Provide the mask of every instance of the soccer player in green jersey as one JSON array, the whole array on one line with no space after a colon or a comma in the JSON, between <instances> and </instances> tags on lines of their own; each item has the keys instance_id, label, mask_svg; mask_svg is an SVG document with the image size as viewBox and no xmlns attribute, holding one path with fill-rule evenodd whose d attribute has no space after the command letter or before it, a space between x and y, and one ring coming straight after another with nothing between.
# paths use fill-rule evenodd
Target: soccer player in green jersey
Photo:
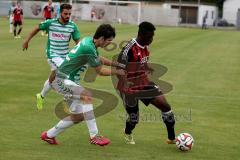
<instances>
[{"instance_id":1,"label":"soccer player in green jersey","mask_svg":"<svg viewBox=\"0 0 240 160\"><path fill-rule=\"evenodd\" d=\"M69 107L70 116L67 117L61 120L52 128L42 133L41 139L51 144L58 144L55 138L58 134L62 132L66 129L83 120L84 119L86 123L89 130L90 138L90 143L97 145L102 146L106 145L110 143L109 139L99 135L98 129L96 123L93 111L92 98L91 93L88 91L77 82L76 82L74 78L84 65L88 64L87 65L94 68L99 75L107 76L114 75L125 76L125 71L121 69L108 69L103 67L103 65L112 66L118 67L118 63L115 63L103 57L100 57L97 48L100 47L104 47L111 43L111 42L115 36L115 29L111 25L107 24L101 24L97 29L93 37L86 37L81 40L70 52L60 67L58 67L56 76L51 85L59 94L64 95L65 100L67 100Z\"/></svg>"},{"instance_id":2,"label":"soccer player in green jersey","mask_svg":"<svg viewBox=\"0 0 240 160\"><path fill-rule=\"evenodd\" d=\"M53 19L47 20L38 25L29 35L28 38L24 41L23 46L23 50L28 49L28 45L31 39L41 30L46 30L48 34L48 39L46 49L46 55L48 59L48 62L51 68L51 73L49 77L50 78L46 80L44 85L42 91L36 95L37 97L37 107L40 111L42 109L43 105L44 98L48 92L51 88L51 84L50 84L52 80L55 76L57 67L61 65L69 51L69 44L71 37L75 42L77 45L80 40L80 33L78 29L76 24L74 22L70 21L71 11L72 6L69 4L62 4L60 7L61 17L58 19Z\"/></svg>"}]
</instances>

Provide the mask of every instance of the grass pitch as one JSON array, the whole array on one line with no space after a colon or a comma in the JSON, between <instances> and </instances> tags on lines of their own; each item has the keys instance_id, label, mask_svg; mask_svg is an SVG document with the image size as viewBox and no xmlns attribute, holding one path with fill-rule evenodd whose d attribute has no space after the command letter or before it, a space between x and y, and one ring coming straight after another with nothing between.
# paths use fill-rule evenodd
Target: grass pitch
<instances>
[{"instance_id":1,"label":"grass pitch","mask_svg":"<svg viewBox=\"0 0 240 160\"><path fill-rule=\"evenodd\" d=\"M37 111L35 105L35 94L40 91L44 82L48 76L50 70L45 57L44 51L47 39L39 34L31 41L28 52L23 52L21 48L23 40L40 20L25 20L21 39L16 39L8 32L9 28L8 21L2 18L0 22L0 105L0 160L24 160L28 159L35 160L51 160L55 159L62 160L88 159L137 160L155 159L170 160L200 160L204 159L215 160L231 160L240 158L239 145L240 141L238 137L240 130L239 106L240 102L240 53L240 32L234 31L202 30L198 29L157 27L153 43L150 48L151 52L151 62L157 63L166 66L169 71L159 79L169 82L173 85L173 90L166 96L176 115L176 134L183 132L188 132L194 137L195 143L192 151L184 153L176 149L175 145L166 145L166 130L160 118L160 112L151 106L146 108L141 104L140 110L141 114L140 122L134 131L136 145L125 145L122 132L125 114L120 98L117 108L103 116L97 118L98 127L102 134L111 139L111 145L104 147L90 145L88 141L88 133L85 123L73 127L57 137L61 145L51 146L39 140L41 132L50 128L59 121L54 112L55 106L62 98L52 91L48 94L43 111ZM130 25L115 25L117 31L116 44L136 36L138 26ZM81 82L85 86L109 92L117 96L114 90L109 77L99 77L94 83ZM82 34L81 37L93 34L98 24L81 22L77 24ZM103 56L110 58L119 53L121 49L116 49L110 52L100 50Z\"/></svg>"}]
</instances>

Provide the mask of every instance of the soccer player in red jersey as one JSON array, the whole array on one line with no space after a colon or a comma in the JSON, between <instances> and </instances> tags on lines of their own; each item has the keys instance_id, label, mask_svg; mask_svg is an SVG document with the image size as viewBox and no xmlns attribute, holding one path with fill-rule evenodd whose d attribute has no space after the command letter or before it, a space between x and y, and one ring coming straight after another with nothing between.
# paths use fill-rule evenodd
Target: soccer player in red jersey
<instances>
[{"instance_id":1,"label":"soccer player in red jersey","mask_svg":"<svg viewBox=\"0 0 240 160\"><path fill-rule=\"evenodd\" d=\"M43 10L43 16L45 20L50 19L52 19L54 11L54 7L52 5L52 0L49 0L48 3L49 4L45 6Z\"/></svg>"},{"instance_id":2,"label":"soccer player in red jersey","mask_svg":"<svg viewBox=\"0 0 240 160\"><path fill-rule=\"evenodd\" d=\"M52 0L49 0L47 5L43 8L43 16L44 20L52 19L54 16L54 7L52 5ZM44 36L44 32L42 32L42 36ZM47 33L46 31L46 35L47 37Z\"/></svg>"},{"instance_id":3,"label":"soccer player in red jersey","mask_svg":"<svg viewBox=\"0 0 240 160\"><path fill-rule=\"evenodd\" d=\"M174 115L171 109L171 107L168 103L159 87L155 83L150 81L148 77L148 74L154 71L149 65L148 62L150 54L148 48L148 46L152 43L154 34L155 28L153 24L148 22L142 22L139 27L137 38L132 40L128 42L122 50L118 57L118 61L121 65L127 72L127 76L123 77L123 76L118 77L119 79L117 87L119 91L125 107L128 117L126 121L125 134L125 139L127 144L135 144L132 134L132 132L139 120L139 110L138 101L141 100L147 107L150 103L162 112L162 118L167 128L168 138L167 143L171 144L175 144L175 135L174 126L175 122Z\"/></svg>"},{"instance_id":4,"label":"soccer player in red jersey","mask_svg":"<svg viewBox=\"0 0 240 160\"><path fill-rule=\"evenodd\" d=\"M19 3L18 1L17 6L13 11L13 17L14 33L14 38L21 38L20 34L22 30L23 18L23 10L20 5L20 1ZM17 30L17 26L19 26L19 29L17 33Z\"/></svg>"}]
</instances>

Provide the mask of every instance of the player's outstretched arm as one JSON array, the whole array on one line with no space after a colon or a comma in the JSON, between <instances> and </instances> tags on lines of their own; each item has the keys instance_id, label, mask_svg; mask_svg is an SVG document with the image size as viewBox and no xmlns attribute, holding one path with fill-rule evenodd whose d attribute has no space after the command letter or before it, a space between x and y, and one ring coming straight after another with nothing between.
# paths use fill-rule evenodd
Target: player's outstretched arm
<instances>
[{"instance_id":1,"label":"player's outstretched arm","mask_svg":"<svg viewBox=\"0 0 240 160\"><path fill-rule=\"evenodd\" d=\"M74 40L76 45L78 45L78 44L80 41L80 39L76 39L78 40Z\"/></svg>"},{"instance_id":2,"label":"player's outstretched arm","mask_svg":"<svg viewBox=\"0 0 240 160\"><path fill-rule=\"evenodd\" d=\"M145 66L148 73L153 74L154 70L152 67L151 68L147 62L145 65Z\"/></svg>"},{"instance_id":3,"label":"player's outstretched arm","mask_svg":"<svg viewBox=\"0 0 240 160\"><path fill-rule=\"evenodd\" d=\"M112 61L104 57L100 56L100 60L103 65L115 67L119 67L120 64L118 62L114 61Z\"/></svg>"},{"instance_id":4,"label":"player's outstretched arm","mask_svg":"<svg viewBox=\"0 0 240 160\"><path fill-rule=\"evenodd\" d=\"M23 50L23 51L28 49L28 45L31 39L40 31L39 26L37 26L37 27L33 29L27 38L24 42L22 46Z\"/></svg>"},{"instance_id":5,"label":"player's outstretched arm","mask_svg":"<svg viewBox=\"0 0 240 160\"><path fill-rule=\"evenodd\" d=\"M119 75L124 76L125 75L125 71L121 69L108 69L101 66L103 65L96 67L95 68L96 71L99 75L104 76Z\"/></svg>"}]
</instances>

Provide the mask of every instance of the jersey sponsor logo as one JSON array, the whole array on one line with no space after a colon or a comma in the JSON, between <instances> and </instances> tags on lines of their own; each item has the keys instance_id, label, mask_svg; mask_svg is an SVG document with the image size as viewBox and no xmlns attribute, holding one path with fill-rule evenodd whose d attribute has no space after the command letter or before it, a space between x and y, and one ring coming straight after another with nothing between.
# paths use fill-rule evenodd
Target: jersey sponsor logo
<instances>
[{"instance_id":1,"label":"jersey sponsor logo","mask_svg":"<svg viewBox=\"0 0 240 160\"><path fill-rule=\"evenodd\" d=\"M68 38L70 37L64 34L62 34L52 33L53 38L54 37L64 38Z\"/></svg>"},{"instance_id":2,"label":"jersey sponsor logo","mask_svg":"<svg viewBox=\"0 0 240 160\"><path fill-rule=\"evenodd\" d=\"M70 32L69 34L65 33L64 35L64 33L54 32L51 31L49 32L50 36L50 40L60 41L65 40L65 41L69 41L70 37Z\"/></svg>"},{"instance_id":3,"label":"jersey sponsor logo","mask_svg":"<svg viewBox=\"0 0 240 160\"><path fill-rule=\"evenodd\" d=\"M143 64L148 62L149 56L144 57L142 58L140 63Z\"/></svg>"}]
</instances>

